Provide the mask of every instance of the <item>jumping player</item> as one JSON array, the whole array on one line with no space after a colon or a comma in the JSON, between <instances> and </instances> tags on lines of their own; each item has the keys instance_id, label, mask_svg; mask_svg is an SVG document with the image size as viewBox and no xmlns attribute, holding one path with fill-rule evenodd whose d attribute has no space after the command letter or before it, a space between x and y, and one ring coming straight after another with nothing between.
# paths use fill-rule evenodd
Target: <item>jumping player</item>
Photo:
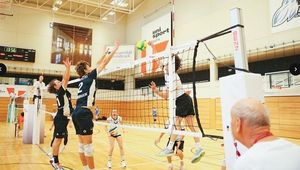
<instances>
[{"instance_id":1,"label":"jumping player","mask_svg":"<svg viewBox=\"0 0 300 170\"><path fill-rule=\"evenodd\" d=\"M61 170L63 169L59 161L58 155L59 153L59 149L61 142L63 138L67 137L68 134L67 127L69 120L65 115L66 113L70 115L70 106L65 106L70 104L69 103L66 94L66 90L67 86L70 76L70 69L71 63L68 58L63 62L66 68L62 81L55 79L50 82L48 88L48 92L51 93L56 94L57 108L57 113L55 117L54 118L54 133L53 133L55 137L52 146L52 153L53 157L50 161L51 164L55 170Z\"/></svg>"},{"instance_id":2,"label":"jumping player","mask_svg":"<svg viewBox=\"0 0 300 170\"><path fill-rule=\"evenodd\" d=\"M118 126L122 124L122 118L123 117L119 116L117 109L113 109L109 118L107 118L107 122L109 123L109 129L105 126L107 134L108 132L108 137L110 146L109 150L108 157L107 167L110 168L112 167L112 155L114 148L115 141L117 141L119 147L121 158L121 167L124 168L126 167L126 164L124 156L124 150L122 137L120 131L119 133L119 128Z\"/></svg>"},{"instance_id":3,"label":"jumping player","mask_svg":"<svg viewBox=\"0 0 300 170\"><path fill-rule=\"evenodd\" d=\"M175 68L176 98L176 112L175 127L178 131L180 129L179 126L184 118L186 123L186 124L192 132L198 132L195 128L193 124L193 119L195 114L194 111L193 102L191 97L184 91L180 78L177 73L178 70L181 66L181 61L178 55L174 55L175 59ZM203 148L201 148L200 143L200 138L198 137L194 137L196 150L191 162L194 163L198 162L205 153ZM164 150L159 153L159 156L168 156L173 154L173 149L172 149L177 136L176 134L173 134L170 139L170 141L168 145ZM154 93L163 98L166 100L168 99L168 92L167 90L161 91L158 90L156 86L155 82L152 81L150 85L151 88ZM165 79L165 83L168 89L169 83L169 79L168 64L162 65L164 64L161 64L163 68L161 69L164 71ZM153 43L149 41L149 45L153 48L153 53L156 53L157 51Z\"/></svg>"},{"instance_id":4,"label":"jumping player","mask_svg":"<svg viewBox=\"0 0 300 170\"><path fill-rule=\"evenodd\" d=\"M72 118L76 132L79 138L79 155L84 169L94 170L93 145L92 147L93 122L93 114L90 107L94 106L95 98L94 99L95 89L95 81L97 76L105 67L109 62L119 47L119 42L115 42L115 46L113 50L105 53L97 63L97 67L93 70L90 66L86 61L79 61L76 65L75 69L77 73L80 77L78 88L78 93L77 97L76 108L72 114Z\"/></svg>"}]
</instances>

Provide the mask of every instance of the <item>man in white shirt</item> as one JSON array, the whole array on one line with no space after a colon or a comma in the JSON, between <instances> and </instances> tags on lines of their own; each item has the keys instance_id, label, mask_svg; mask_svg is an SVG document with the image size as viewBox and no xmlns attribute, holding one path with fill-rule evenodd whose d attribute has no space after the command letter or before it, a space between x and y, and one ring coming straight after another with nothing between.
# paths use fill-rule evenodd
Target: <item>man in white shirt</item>
<instances>
[{"instance_id":1,"label":"man in white shirt","mask_svg":"<svg viewBox=\"0 0 300 170\"><path fill-rule=\"evenodd\" d=\"M235 170L300 170L300 147L294 144L282 139L275 137L270 131L270 121L268 112L265 106L257 100L251 99L242 99L233 106L231 110L231 124L233 137L244 145L249 149L242 155L237 160L234 167Z\"/></svg>"},{"instance_id":2,"label":"man in white shirt","mask_svg":"<svg viewBox=\"0 0 300 170\"><path fill-rule=\"evenodd\" d=\"M41 99L42 94L42 90L46 89L45 83L43 81L44 78L43 75L40 75L39 78L39 80L34 83L33 88L34 92L33 101L34 103L36 98Z\"/></svg>"}]
</instances>

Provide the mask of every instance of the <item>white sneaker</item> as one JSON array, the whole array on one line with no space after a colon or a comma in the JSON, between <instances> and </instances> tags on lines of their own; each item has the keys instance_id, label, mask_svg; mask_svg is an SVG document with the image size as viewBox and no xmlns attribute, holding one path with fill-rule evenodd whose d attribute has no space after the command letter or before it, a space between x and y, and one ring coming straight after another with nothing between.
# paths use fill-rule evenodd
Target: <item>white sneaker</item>
<instances>
[{"instance_id":1,"label":"white sneaker","mask_svg":"<svg viewBox=\"0 0 300 170\"><path fill-rule=\"evenodd\" d=\"M107 162L107 167L110 168L112 167L112 162L110 161Z\"/></svg>"},{"instance_id":2,"label":"white sneaker","mask_svg":"<svg viewBox=\"0 0 300 170\"><path fill-rule=\"evenodd\" d=\"M165 149L158 153L157 156L161 157L172 156L174 152L173 150L168 150L170 149L166 148Z\"/></svg>"},{"instance_id":3,"label":"white sneaker","mask_svg":"<svg viewBox=\"0 0 300 170\"><path fill-rule=\"evenodd\" d=\"M127 165L126 164L125 160L122 160L121 162L121 166L122 168L126 168Z\"/></svg>"},{"instance_id":4,"label":"white sneaker","mask_svg":"<svg viewBox=\"0 0 300 170\"><path fill-rule=\"evenodd\" d=\"M51 158L49 162L50 162L51 166L55 169L53 170L64 170L64 168L59 166L59 164L55 163L53 158Z\"/></svg>"},{"instance_id":5,"label":"white sneaker","mask_svg":"<svg viewBox=\"0 0 300 170\"><path fill-rule=\"evenodd\" d=\"M203 148L200 148L196 149L196 150L193 157L191 161L191 163L195 163L200 161L200 160L203 156L205 153L204 149Z\"/></svg>"}]
</instances>

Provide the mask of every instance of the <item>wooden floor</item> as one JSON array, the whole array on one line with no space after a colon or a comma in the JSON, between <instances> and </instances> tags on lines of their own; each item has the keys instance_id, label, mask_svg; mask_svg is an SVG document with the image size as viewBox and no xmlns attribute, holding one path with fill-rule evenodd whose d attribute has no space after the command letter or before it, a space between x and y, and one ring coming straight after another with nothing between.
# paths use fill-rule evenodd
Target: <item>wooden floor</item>
<instances>
[{"instance_id":1,"label":"wooden floor","mask_svg":"<svg viewBox=\"0 0 300 170\"><path fill-rule=\"evenodd\" d=\"M49 158L46 153L50 151L49 144L52 136L52 132L48 130L52 122L46 122L46 132L45 143L40 145L22 144L22 137L16 138L14 136L14 126L15 125L1 122L0 125L0 169L11 170L29 170L44 169L42 170L52 169L48 162ZM167 169L166 158L158 157L154 155L160 150L154 145L154 140L159 134L157 133L128 129L123 136L124 138L127 166L126 170L163 170ZM185 156L185 165L186 169L209 170L219 170L221 162L224 156L222 145L222 140L214 141L207 138L202 139L201 145L206 149L206 154L200 162L195 164L191 164L190 161L192 154L190 150L194 145L193 139L190 137L186 137L184 150ZM74 128L70 127L69 130L69 142L65 150L61 153L59 158L65 169L81 170L82 168L77 152L78 150L77 138L74 134ZM93 137L95 150L95 163L96 169L108 169L106 166L107 159L108 141L102 126L96 126ZM113 165L112 169L121 169L120 164L119 151L116 146L113 157ZM167 141L167 136L165 136L163 141L161 141L160 146L163 147ZM174 157L174 163L177 167L174 169L178 169L179 159ZM300 144L300 140L291 140L295 143ZM220 134L222 133L214 130L213 134Z\"/></svg>"}]
</instances>

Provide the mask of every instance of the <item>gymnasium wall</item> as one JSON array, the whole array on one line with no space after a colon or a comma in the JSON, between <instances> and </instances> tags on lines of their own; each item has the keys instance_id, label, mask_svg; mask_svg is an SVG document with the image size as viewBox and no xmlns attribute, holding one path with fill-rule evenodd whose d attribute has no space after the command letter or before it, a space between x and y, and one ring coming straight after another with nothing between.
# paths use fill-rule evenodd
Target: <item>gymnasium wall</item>
<instances>
[{"instance_id":1,"label":"gymnasium wall","mask_svg":"<svg viewBox=\"0 0 300 170\"><path fill-rule=\"evenodd\" d=\"M4 20L0 20L0 45L24 48L35 49L36 53L35 63L18 62L14 62L6 60L0 60L8 66L20 65L31 68L53 70L64 70L64 65L50 64L51 59L52 35L52 30L50 27L50 22L55 22L84 27L93 29L92 46L92 64L94 66L104 49L104 45L110 45L114 44L114 40L120 40L121 42L125 42L125 34L126 26L125 20L121 21L116 25L97 22L93 22L49 13L14 6L14 16L5 18Z\"/></svg>"},{"instance_id":2,"label":"gymnasium wall","mask_svg":"<svg viewBox=\"0 0 300 170\"><path fill-rule=\"evenodd\" d=\"M254 49L277 44L281 44L284 42L289 42L300 39L300 27L281 32L275 33L271 33L271 21L269 5L269 0L228 0L224 1L220 0L186 0L188 1L175 0L175 34L174 45L179 44L193 40L203 38L231 26L230 21L230 9L237 7L241 8L243 11L243 17L245 29L246 49ZM126 36L127 43L134 43L141 38L141 27L148 22L169 11L171 8L164 5L169 2L165 0L158 2L154 0L147 0L142 7L135 13L127 17L127 31ZM233 44L232 35L226 35L206 42L216 56L222 56L233 53ZM205 48L200 44L199 55L204 58L208 58L210 56Z\"/></svg>"}]
</instances>

